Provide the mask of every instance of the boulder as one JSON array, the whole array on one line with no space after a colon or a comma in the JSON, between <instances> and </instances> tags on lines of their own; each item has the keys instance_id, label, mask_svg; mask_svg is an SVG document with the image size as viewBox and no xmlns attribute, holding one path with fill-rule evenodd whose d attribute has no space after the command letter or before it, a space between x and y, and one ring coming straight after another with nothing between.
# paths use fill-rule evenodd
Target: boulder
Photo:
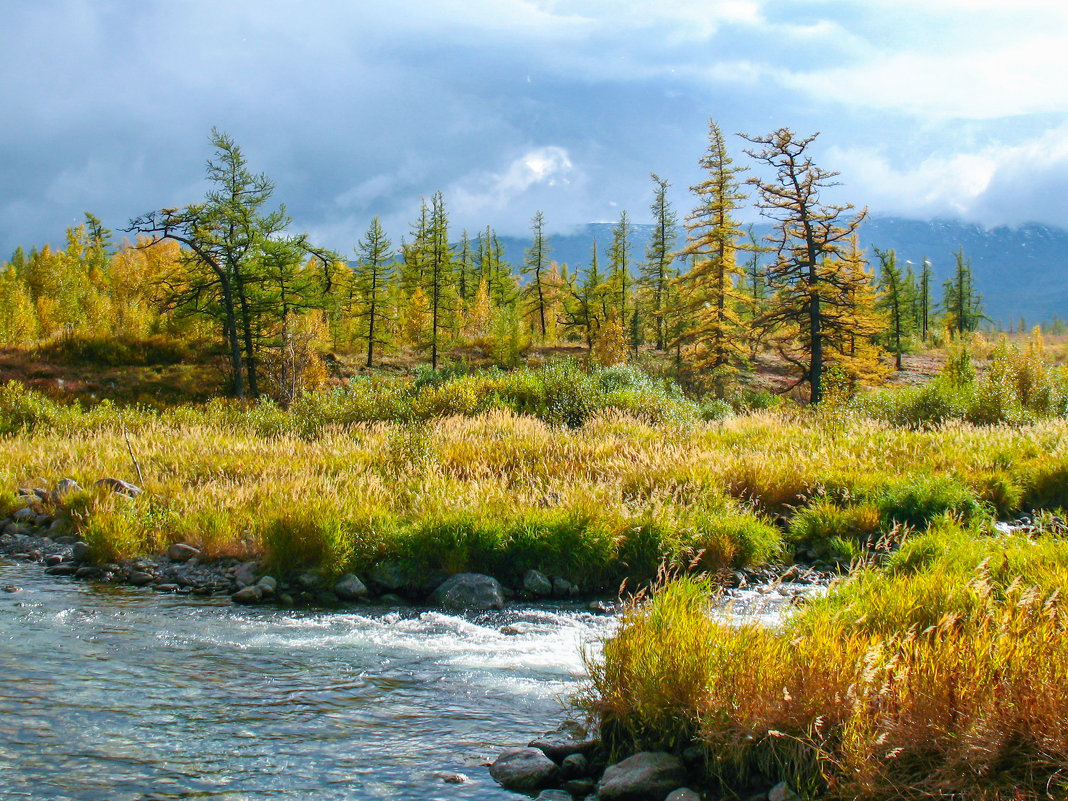
<instances>
[{"instance_id":1,"label":"boulder","mask_svg":"<svg viewBox=\"0 0 1068 801\"><path fill-rule=\"evenodd\" d=\"M37 516L36 511L31 507L27 506L19 509L14 512L12 516L13 520L20 522L31 522L35 520Z\"/></svg>"},{"instance_id":2,"label":"boulder","mask_svg":"<svg viewBox=\"0 0 1068 801\"><path fill-rule=\"evenodd\" d=\"M135 498L142 494L143 490L139 487L123 480L111 477L106 477L95 482L93 486L117 494L124 495L131 498Z\"/></svg>"},{"instance_id":3,"label":"boulder","mask_svg":"<svg viewBox=\"0 0 1068 801\"><path fill-rule=\"evenodd\" d=\"M564 757L560 764L563 776L567 779L572 779L581 778L587 776L589 772L589 763L587 757L581 753L574 753Z\"/></svg>"},{"instance_id":4,"label":"boulder","mask_svg":"<svg viewBox=\"0 0 1068 801\"><path fill-rule=\"evenodd\" d=\"M430 602L450 611L485 611L491 609L502 609L504 605L504 597L500 583L492 577L474 573L460 573L452 576L439 585L431 595Z\"/></svg>"},{"instance_id":5,"label":"boulder","mask_svg":"<svg viewBox=\"0 0 1068 801\"><path fill-rule=\"evenodd\" d=\"M50 536L55 537L68 535L73 529L73 525L68 518L60 517L53 520L49 527L48 532Z\"/></svg>"},{"instance_id":6,"label":"boulder","mask_svg":"<svg viewBox=\"0 0 1068 801\"><path fill-rule=\"evenodd\" d=\"M575 798L585 799L588 796L595 798L593 794L595 790L595 783L592 779L586 778L581 779L574 779L566 781L562 784L562 788L568 792Z\"/></svg>"},{"instance_id":7,"label":"boulder","mask_svg":"<svg viewBox=\"0 0 1068 801\"><path fill-rule=\"evenodd\" d=\"M254 585L260 589L262 597L269 597L274 595L278 587L278 583L276 579L269 575L265 575Z\"/></svg>"},{"instance_id":8,"label":"boulder","mask_svg":"<svg viewBox=\"0 0 1068 801\"><path fill-rule=\"evenodd\" d=\"M72 561L83 562L90 560L91 555L91 547L83 541L77 541L72 546Z\"/></svg>"},{"instance_id":9,"label":"boulder","mask_svg":"<svg viewBox=\"0 0 1068 801\"><path fill-rule=\"evenodd\" d=\"M240 589L252 585L256 582L256 575L258 566L256 562L252 561L242 563L234 570L234 580Z\"/></svg>"},{"instance_id":10,"label":"boulder","mask_svg":"<svg viewBox=\"0 0 1068 801\"><path fill-rule=\"evenodd\" d=\"M529 746L540 750L557 763L574 754L588 754L596 748L599 743L597 739L588 737L585 728L575 721L564 721L556 730L546 733L530 742Z\"/></svg>"},{"instance_id":11,"label":"boulder","mask_svg":"<svg viewBox=\"0 0 1068 801\"><path fill-rule=\"evenodd\" d=\"M669 794L683 785L686 778L685 768L680 758L665 752L641 752L607 768L598 786L598 801L664 801Z\"/></svg>"},{"instance_id":12,"label":"boulder","mask_svg":"<svg viewBox=\"0 0 1068 801\"><path fill-rule=\"evenodd\" d=\"M573 796L568 792L564 790L554 789L550 789L541 791L535 798L534 801L574 801Z\"/></svg>"},{"instance_id":13,"label":"boulder","mask_svg":"<svg viewBox=\"0 0 1068 801\"><path fill-rule=\"evenodd\" d=\"M174 562L185 562L194 557L200 555L200 550L194 546L184 543L174 543L168 548L167 555L170 560Z\"/></svg>"},{"instance_id":14,"label":"boulder","mask_svg":"<svg viewBox=\"0 0 1068 801\"><path fill-rule=\"evenodd\" d=\"M523 581L523 587L534 596L542 597L551 595L553 592L553 585L549 578L539 571L532 569L525 574Z\"/></svg>"},{"instance_id":15,"label":"boulder","mask_svg":"<svg viewBox=\"0 0 1068 801\"><path fill-rule=\"evenodd\" d=\"M252 585L243 588L234 593L230 598L234 603L241 604L254 604L259 603L262 599L262 591L258 586Z\"/></svg>"},{"instance_id":16,"label":"boulder","mask_svg":"<svg viewBox=\"0 0 1068 801\"><path fill-rule=\"evenodd\" d=\"M781 782L772 787L768 794L769 801L800 801L800 798L785 782Z\"/></svg>"},{"instance_id":17,"label":"boulder","mask_svg":"<svg viewBox=\"0 0 1068 801\"><path fill-rule=\"evenodd\" d=\"M82 491L82 487L74 480L70 478L64 478L57 482L51 493L52 500L57 504L62 503L67 496L73 493Z\"/></svg>"},{"instance_id":18,"label":"boulder","mask_svg":"<svg viewBox=\"0 0 1068 801\"><path fill-rule=\"evenodd\" d=\"M351 573L347 573L340 578L334 585L333 590L334 594L342 601L353 601L365 598L369 595L368 589L358 577Z\"/></svg>"},{"instance_id":19,"label":"boulder","mask_svg":"<svg viewBox=\"0 0 1068 801\"><path fill-rule=\"evenodd\" d=\"M152 574L142 571L135 571L129 574L128 582L134 586L143 586L152 582L154 578Z\"/></svg>"},{"instance_id":20,"label":"boulder","mask_svg":"<svg viewBox=\"0 0 1068 801\"><path fill-rule=\"evenodd\" d=\"M556 764L538 749L532 748L522 748L504 751L489 768L490 775L500 784L507 789L519 792L533 792L554 783L558 776L559 770Z\"/></svg>"},{"instance_id":21,"label":"boulder","mask_svg":"<svg viewBox=\"0 0 1068 801\"><path fill-rule=\"evenodd\" d=\"M367 578L370 585L380 592L385 593L395 593L406 588L410 582L406 572L400 564L395 562L384 562L374 567L369 573Z\"/></svg>"}]
</instances>

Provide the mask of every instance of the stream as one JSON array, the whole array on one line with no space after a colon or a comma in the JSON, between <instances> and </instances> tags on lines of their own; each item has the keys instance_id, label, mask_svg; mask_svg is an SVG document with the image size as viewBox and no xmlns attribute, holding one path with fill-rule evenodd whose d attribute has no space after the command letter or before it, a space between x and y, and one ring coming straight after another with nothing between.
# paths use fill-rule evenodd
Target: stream
<instances>
[{"instance_id":1,"label":"stream","mask_svg":"<svg viewBox=\"0 0 1068 801\"><path fill-rule=\"evenodd\" d=\"M161 799L476 799L483 801L519 798L495 785L484 765L503 750L523 744L568 717L562 701L577 690L583 675L582 653L613 629L613 618L590 614L582 604L544 604L465 618L428 610L363 606L347 613L234 606L227 598L205 599L74 581L44 574L39 565L0 561L0 587L19 587L19 592L0 592L0 797L7 799L64 799L118 801ZM784 598L751 593L737 601L746 619L774 619Z\"/></svg>"}]
</instances>

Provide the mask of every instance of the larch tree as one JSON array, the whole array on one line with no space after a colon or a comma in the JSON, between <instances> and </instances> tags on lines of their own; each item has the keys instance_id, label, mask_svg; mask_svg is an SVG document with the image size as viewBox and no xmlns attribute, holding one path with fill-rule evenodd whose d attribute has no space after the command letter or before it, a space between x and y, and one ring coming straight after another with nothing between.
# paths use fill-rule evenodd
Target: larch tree
<instances>
[{"instance_id":1,"label":"larch tree","mask_svg":"<svg viewBox=\"0 0 1068 801\"><path fill-rule=\"evenodd\" d=\"M453 256L448 237L448 219L442 194L439 190L432 197L427 258L427 268L424 273L427 286L431 317L431 365L433 370L437 370L438 364L440 332L443 326L443 318L447 310L447 303L453 271Z\"/></svg>"},{"instance_id":2,"label":"larch tree","mask_svg":"<svg viewBox=\"0 0 1068 801\"><path fill-rule=\"evenodd\" d=\"M619 220L612 232L612 241L608 249L609 267L608 281L611 293L615 296L618 324L624 332L629 321L627 313L631 282L630 274L633 228L626 210L622 210ZM636 342L631 344L636 350ZM636 310L632 310L632 314L637 314Z\"/></svg>"},{"instance_id":3,"label":"larch tree","mask_svg":"<svg viewBox=\"0 0 1068 801\"><path fill-rule=\"evenodd\" d=\"M655 346L659 352L666 348L666 310L671 283L674 276L675 245L677 237L677 217L667 197L668 182L655 174L650 174L654 185L654 199L650 207L653 217L653 232L646 249L646 259L641 270L640 282L649 297L650 309L653 318Z\"/></svg>"},{"instance_id":4,"label":"larch tree","mask_svg":"<svg viewBox=\"0 0 1068 801\"><path fill-rule=\"evenodd\" d=\"M748 299L737 286L744 274L736 258L742 231L734 215L745 195L737 176L745 169L734 166L721 132L715 121L709 121L709 148L700 163L708 178L691 188L699 202L686 220L688 242L678 255L692 259L691 268L680 276L683 308L690 321L682 335L683 342L694 349L694 366L701 370L712 370L743 361L747 354L747 324L737 308Z\"/></svg>"},{"instance_id":5,"label":"larch tree","mask_svg":"<svg viewBox=\"0 0 1068 801\"><path fill-rule=\"evenodd\" d=\"M776 261L768 269L769 285L776 291L775 306L761 320L762 326L797 330L793 340L802 346L801 358L790 358L795 363L803 365L797 384L808 383L811 403L817 404L823 399L823 379L828 318L850 303L847 297L848 282L843 259L848 243L866 216L866 210L854 214L854 206L825 203L821 198L821 191L837 184L834 180L838 173L824 170L813 162L809 151L818 134L800 137L788 128L781 128L766 135L742 137L757 147L746 151L752 158L772 168L776 174L771 181L754 177L748 181L758 192L757 208L774 223L774 232L769 238ZM790 337L780 337L780 351L785 356Z\"/></svg>"},{"instance_id":6,"label":"larch tree","mask_svg":"<svg viewBox=\"0 0 1068 801\"><path fill-rule=\"evenodd\" d=\"M384 342L378 324L382 315L382 299L393 271L393 262L392 243L382 228L379 217L375 216L370 224L366 233L358 242L355 251L358 258L355 277L355 287L361 301L360 316L366 320L366 367L373 367L375 345Z\"/></svg>"},{"instance_id":7,"label":"larch tree","mask_svg":"<svg viewBox=\"0 0 1068 801\"><path fill-rule=\"evenodd\" d=\"M983 311L983 303L981 295L975 291L973 275L970 261L965 256L962 247L954 255L955 262L953 275L944 284L944 291L942 309L949 330L960 335L976 330L981 322L987 318Z\"/></svg>"},{"instance_id":8,"label":"larch tree","mask_svg":"<svg viewBox=\"0 0 1068 801\"><path fill-rule=\"evenodd\" d=\"M896 253L893 249L886 251L876 248L874 252L880 263L879 286L881 293L877 306L887 317L888 329L886 340L887 350L895 356L895 368L900 371L902 367L902 356L906 349L906 338L911 333L910 326L911 322L909 312L911 301L907 283L901 269L897 264Z\"/></svg>"},{"instance_id":9,"label":"larch tree","mask_svg":"<svg viewBox=\"0 0 1068 801\"><path fill-rule=\"evenodd\" d=\"M540 331L541 341L545 341L547 330L547 304L545 278L550 265L548 257L550 250L544 231L544 214L538 209L531 220L532 245L526 250L522 274L533 278L524 291L528 313L535 318Z\"/></svg>"}]
</instances>

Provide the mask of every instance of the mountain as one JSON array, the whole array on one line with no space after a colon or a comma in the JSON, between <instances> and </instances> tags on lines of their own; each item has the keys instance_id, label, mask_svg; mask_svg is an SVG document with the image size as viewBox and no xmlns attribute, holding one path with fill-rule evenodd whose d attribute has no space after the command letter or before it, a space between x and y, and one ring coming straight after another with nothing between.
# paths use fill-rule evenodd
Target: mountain
<instances>
[{"instance_id":1,"label":"mountain","mask_svg":"<svg viewBox=\"0 0 1068 801\"><path fill-rule=\"evenodd\" d=\"M861 228L861 243L871 260L875 261L873 249L895 250L900 264L910 259L917 268L925 257L931 261L936 281L932 289L936 299L941 297L943 280L948 279L954 267L954 254L961 247L972 266L977 290L982 294L986 313L995 322L1007 323L1025 318L1029 324L1055 318L1068 319L1068 230L1035 224L1013 227L984 228L978 225L949 220L915 220L892 217L873 217L866 221ZM606 268L606 251L611 242L613 223L591 223L569 234L555 234L550 237L551 259L583 270L588 266L593 242L596 238L602 270ZM530 241L520 237L500 237L507 259L514 264L520 264ZM645 248L654 227L650 225L635 225L632 250L635 266L644 258ZM760 237L769 231L768 224L758 224L755 230Z\"/></svg>"}]
</instances>

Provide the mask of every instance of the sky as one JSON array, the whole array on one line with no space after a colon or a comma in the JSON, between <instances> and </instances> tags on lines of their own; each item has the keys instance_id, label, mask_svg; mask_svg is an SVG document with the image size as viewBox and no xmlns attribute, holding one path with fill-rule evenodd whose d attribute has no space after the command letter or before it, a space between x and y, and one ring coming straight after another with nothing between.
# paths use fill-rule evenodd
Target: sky
<instances>
[{"instance_id":1,"label":"sky","mask_svg":"<svg viewBox=\"0 0 1068 801\"><path fill-rule=\"evenodd\" d=\"M564 232L583 223L614 221L625 208L634 222L649 221L653 171L672 183L670 198L682 217L694 204L687 187L699 181L709 118L723 129L736 163L770 177L744 153L739 131L758 135L786 126L803 135L820 131L812 152L818 165L841 174L828 199L869 207L872 214L962 220L988 226L1036 222L1068 227L1068 2L974 0L672 0L446 0L282 2L278 0L34 0L0 0L0 259L19 245L62 244L65 230L90 210L118 234L138 213L202 200L213 125L235 137L253 171L268 174L297 231L308 231L317 243L348 254L376 214L397 243L418 216L420 198L442 190L454 232L492 227L502 234L523 235L535 211L543 210L548 232Z\"/></svg>"}]
</instances>

